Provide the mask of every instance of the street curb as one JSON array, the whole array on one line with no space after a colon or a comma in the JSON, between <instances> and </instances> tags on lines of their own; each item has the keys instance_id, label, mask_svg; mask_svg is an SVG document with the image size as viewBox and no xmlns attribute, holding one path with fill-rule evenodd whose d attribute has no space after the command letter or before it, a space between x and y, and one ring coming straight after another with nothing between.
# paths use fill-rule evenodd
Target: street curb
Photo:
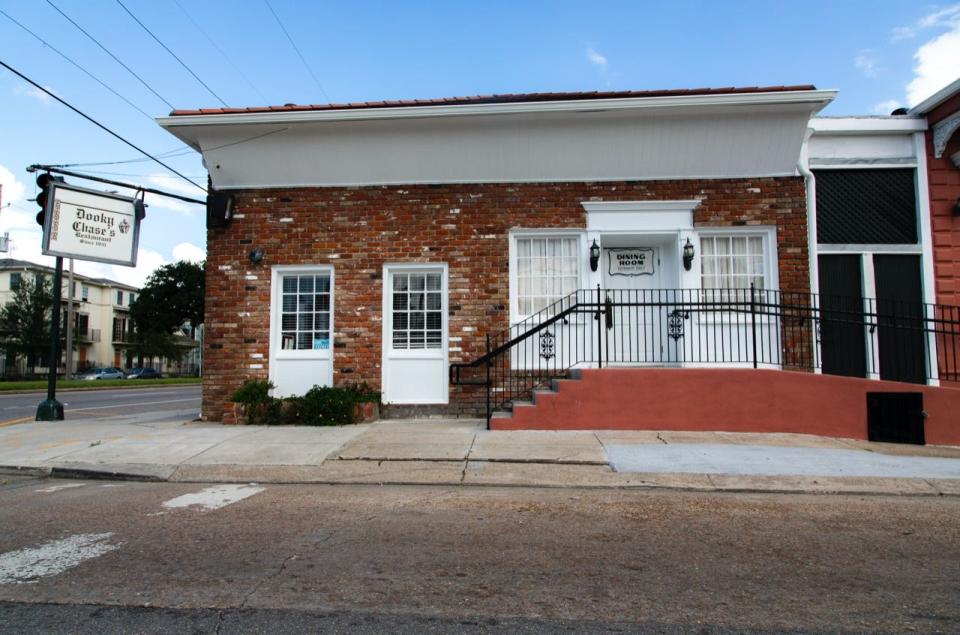
<instances>
[{"instance_id":1,"label":"street curb","mask_svg":"<svg viewBox=\"0 0 960 635\"><path fill-rule=\"evenodd\" d=\"M141 474L109 470L92 469L84 468L72 468L54 467L50 469L49 478L76 479L107 480L149 482L169 482L169 477L165 477L149 474Z\"/></svg>"},{"instance_id":2,"label":"street curb","mask_svg":"<svg viewBox=\"0 0 960 635\"><path fill-rule=\"evenodd\" d=\"M946 492L935 489L924 491L905 491L870 489L847 489L828 487L812 488L798 484L797 488L780 487L720 486L687 485L644 482L599 484L594 483L496 482L485 483L442 480L409 480L399 479L386 481L366 480L347 477L339 479L322 478L314 479L254 479L257 483L283 485L334 485L475 487L492 488L503 487L522 488L605 490L644 490L648 491L735 494L824 495L915 497L960 497L960 490ZM27 476L46 478L89 480L105 480L152 483L213 484L252 482L249 474L216 478L194 478L176 479L176 468L168 476L130 471L77 467L34 467L0 466L0 475ZM680 476L697 476L682 472ZM518 461L516 465L530 465ZM911 481L924 479L904 479Z\"/></svg>"}]
</instances>

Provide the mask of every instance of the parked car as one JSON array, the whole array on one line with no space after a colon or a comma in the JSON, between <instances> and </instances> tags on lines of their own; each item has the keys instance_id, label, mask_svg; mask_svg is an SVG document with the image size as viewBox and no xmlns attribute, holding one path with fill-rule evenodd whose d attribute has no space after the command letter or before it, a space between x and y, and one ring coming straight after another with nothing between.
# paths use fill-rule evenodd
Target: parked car
<instances>
[{"instance_id":1,"label":"parked car","mask_svg":"<svg viewBox=\"0 0 960 635\"><path fill-rule=\"evenodd\" d=\"M134 368L129 371L126 376L126 379L157 379L161 377L161 375L156 369L150 368Z\"/></svg>"},{"instance_id":2,"label":"parked car","mask_svg":"<svg viewBox=\"0 0 960 635\"><path fill-rule=\"evenodd\" d=\"M82 375L80 379L87 380L99 380L120 379L124 379L125 375L121 369L111 367L109 368L97 368L91 369Z\"/></svg>"}]
</instances>

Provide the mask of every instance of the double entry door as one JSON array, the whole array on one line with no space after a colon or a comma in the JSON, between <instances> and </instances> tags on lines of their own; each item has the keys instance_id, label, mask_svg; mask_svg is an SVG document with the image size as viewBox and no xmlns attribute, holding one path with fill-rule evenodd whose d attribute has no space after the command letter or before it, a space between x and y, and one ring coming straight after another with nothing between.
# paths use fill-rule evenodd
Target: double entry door
<instances>
[{"instance_id":1,"label":"double entry door","mask_svg":"<svg viewBox=\"0 0 960 635\"><path fill-rule=\"evenodd\" d=\"M877 254L870 256L844 255L820 255L819 260L820 306L820 344L823 373L860 377L878 374L880 379L918 383L925 383L927 376L927 351L922 299L920 256L911 255ZM869 258L873 276L865 276L863 258Z\"/></svg>"}]
</instances>

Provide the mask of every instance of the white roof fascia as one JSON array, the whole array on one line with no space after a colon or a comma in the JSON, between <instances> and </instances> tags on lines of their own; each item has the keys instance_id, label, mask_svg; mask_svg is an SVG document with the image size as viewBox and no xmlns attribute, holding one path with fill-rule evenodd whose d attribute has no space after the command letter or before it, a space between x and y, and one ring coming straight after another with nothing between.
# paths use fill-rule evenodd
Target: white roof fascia
<instances>
[{"instance_id":1,"label":"white roof fascia","mask_svg":"<svg viewBox=\"0 0 960 635\"><path fill-rule=\"evenodd\" d=\"M834 117L814 118L810 119L810 127L815 134L846 135L894 134L910 134L927 130L927 123L925 119L921 118L898 116L891 117Z\"/></svg>"},{"instance_id":2,"label":"white roof fascia","mask_svg":"<svg viewBox=\"0 0 960 635\"><path fill-rule=\"evenodd\" d=\"M960 78L954 81L942 89L910 109L908 112L912 115L924 115L946 100L955 93L960 92Z\"/></svg>"},{"instance_id":3,"label":"white roof fascia","mask_svg":"<svg viewBox=\"0 0 960 635\"><path fill-rule=\"evenodd\" d=\"M749 93L603 99L590 99L555 101L448 105L428 105L422 106L295 111L285 110L249 113L186 115L159 117L156 123L165 128L196 126L346 121L505 114L562 112L596 112L616 110L744 105L810 104L816 106L812 112L818 112L836 97L837 90L809 90L760 93Z\"/></svg>"}]
</instances>

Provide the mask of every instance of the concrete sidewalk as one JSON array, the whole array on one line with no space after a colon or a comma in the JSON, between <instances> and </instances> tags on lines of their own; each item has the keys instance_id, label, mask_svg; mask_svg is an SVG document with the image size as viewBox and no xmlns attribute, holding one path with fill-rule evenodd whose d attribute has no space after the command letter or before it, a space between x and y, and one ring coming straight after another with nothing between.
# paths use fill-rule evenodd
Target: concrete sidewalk
<instances>
[{"instance_id":1,"label":"concrete sidewalk","mask_svg":"<svg viewBox=\"0 0 960 635\"><path fill-rule=\"evenodd\" d=\"M716 491L830 492L929 495L960 495L960 448L882 444L805 435L619 431L488 431L480 420L383 421L372 424L328 428L231 426L151 420L132 416L86 421L27 423L0 428L0 465L7 471L29 471L56 476L105 477L196 482L252 482L344 483L671 488Z\"/></svg>"}]
</instances>

